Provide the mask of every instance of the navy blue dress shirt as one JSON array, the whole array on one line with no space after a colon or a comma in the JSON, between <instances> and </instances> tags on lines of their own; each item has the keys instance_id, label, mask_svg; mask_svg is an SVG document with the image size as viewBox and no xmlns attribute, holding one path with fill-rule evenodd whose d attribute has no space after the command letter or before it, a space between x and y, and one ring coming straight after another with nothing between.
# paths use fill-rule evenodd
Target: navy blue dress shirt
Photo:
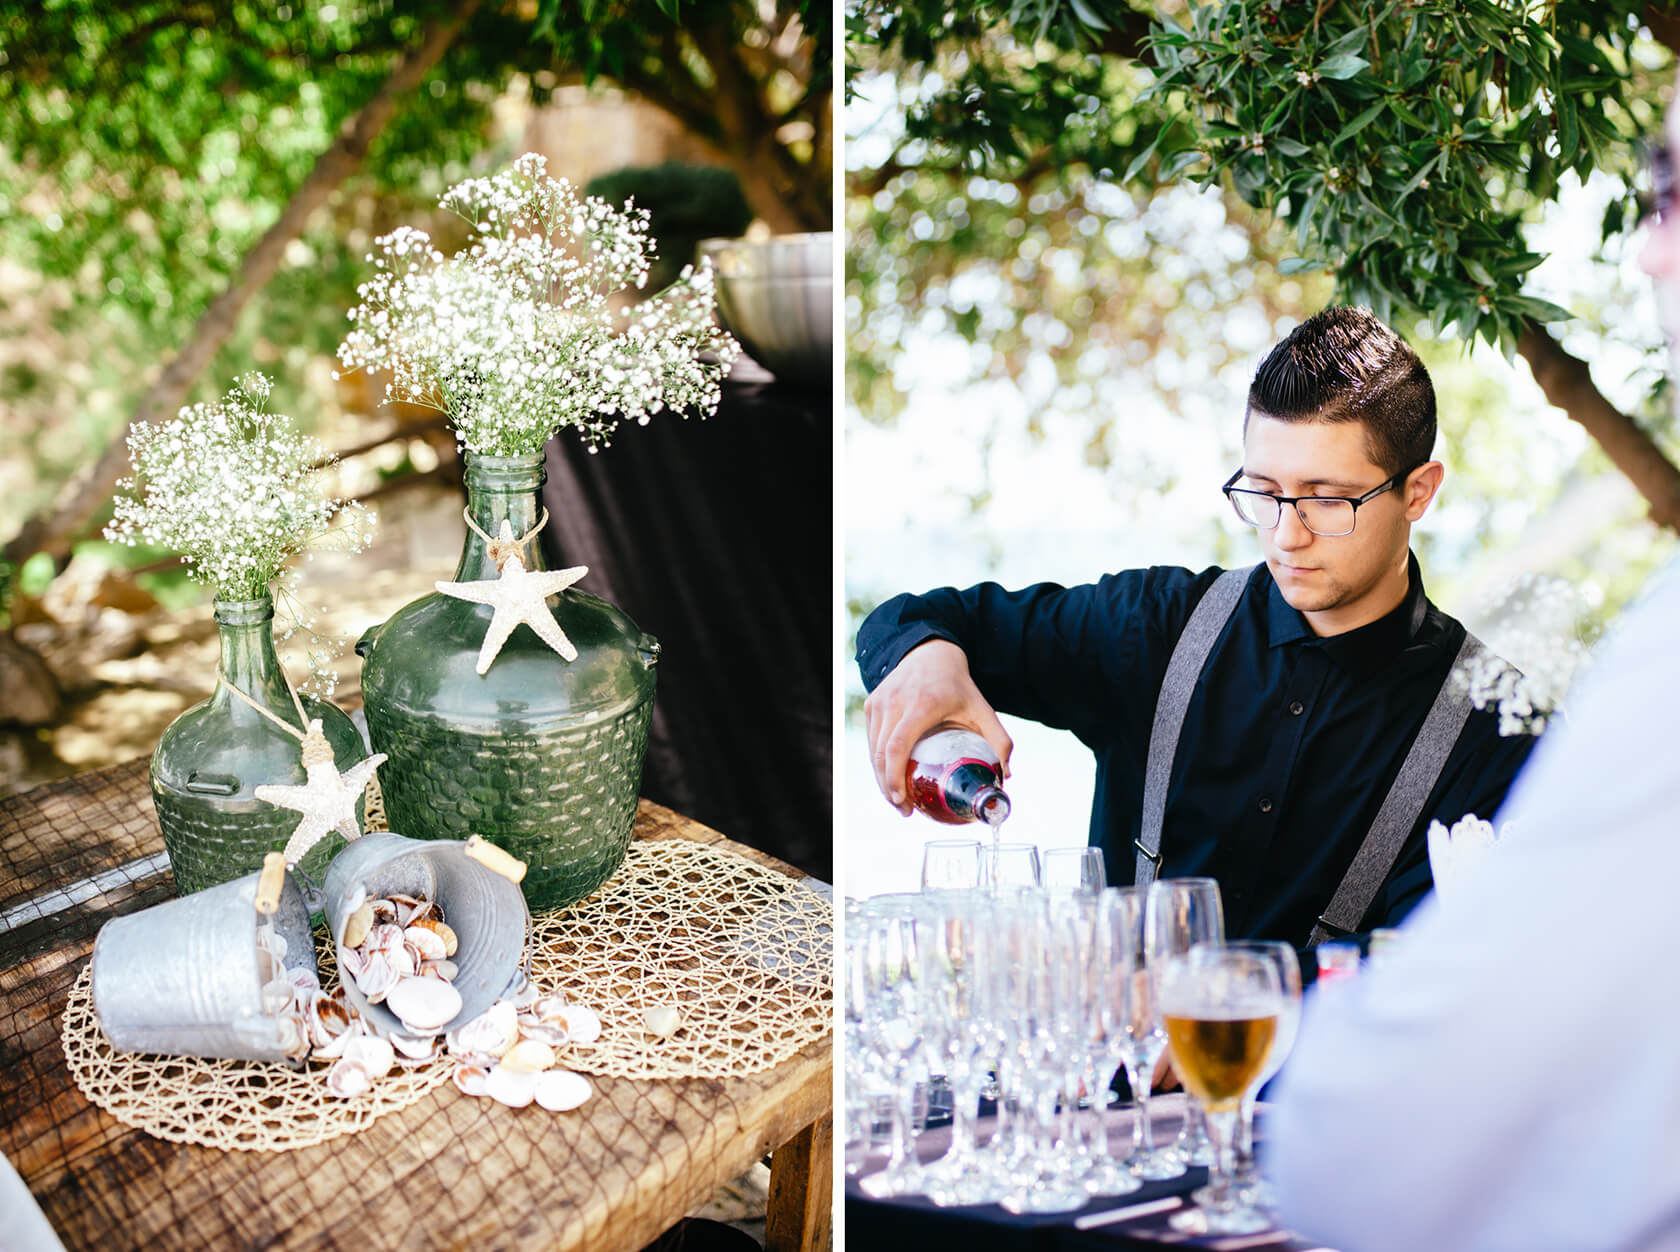
<instances>
[{"instance_id":1,"label":"navy blue dress shirt","mask_svg":"<svg viewBox=\"0 0 1680 1252\"><path fill-rule=\"evenodd\" d=\"M1386 616L1345 634L1320 639L1284 598L1264 566L1253 575L1205 666L1185 717L1166 801L1159 876L1209 875L1220 882L1229 936L1279 939L1303 946L1366 835L1465 637L1465 628L1427 601L1414 557L1406 599ZM1173 649L1195 604L1222 571L1156 567L1112 574L1074 589L1048 583L1010 592L994 583L895 597L874 610L858 631L858 664L871 691L909 650L933 637L962 647L978 687L995 709L1073 732L1097 757L1089 841L1103 848L1111 884L1128 884L1134 877L1147 755L1156 702ZM1468 813L1491 819L1535 742L1530 735L1500 737L1494 712L1474 711L1466 725L1416 825L1364 919L1363 929L1398 924L1431 887L1425 834L1432 818L1449 825Z\"/></svg>"}]
</instances>

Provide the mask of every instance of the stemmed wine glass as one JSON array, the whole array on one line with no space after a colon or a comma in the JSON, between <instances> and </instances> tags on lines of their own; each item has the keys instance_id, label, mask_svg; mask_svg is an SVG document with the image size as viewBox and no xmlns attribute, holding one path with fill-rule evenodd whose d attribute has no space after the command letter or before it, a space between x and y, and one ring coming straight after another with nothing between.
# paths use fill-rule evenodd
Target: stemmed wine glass
<instances>
[{"instance_id":1,"label":"stemmed wine glass","mask_svg":"<svg viewBox=\"0 0 1680 1252\"><path fill-rule=\"evenodd\" d=\"M1187 952L1194 943L1223 941L1225 934L1221 899L1217 881L1206 877L1161 878L1151 885L1148 910L1147 955L1152 966L1169 957ZM1206 1136L1201 1107L1187 1090L1181 1133L1172 1148L1190 1165L1211 1164L1212 1150Z\"/></svg>"},{"instance_id":2,"label":"stemmed wine glass","mask_svg":"<svg viewBox=\"0 0 1680 1252\"><path fill-rule=\"evenodd\" d=\"M918 950L921 961L923 1033L935 1066L947 1074L952 1094L952 1143L946 1155L924 1167L926 1194L937 1205L990 1203L1002 1198L1004 1189L979 1158L976 1141L978 1106L994 1044L990 1024L995 1015L996 959L996 903L990 896L974 891L925 892L918 913Z\"/></svg>"},{"instance_id":3,"label":"stemmed wine glass","mask_svg":"<svg viewBox=\"0 0 1680 1252\"><path fill-rule=\"evenodd\" d=\"M924 1185L914 1143L915 1088L927 1073L920 998L921 971L916 914L919 897L913 893L871 897L862 910L864 1001L864 1034L879 1067L880 1076L893 1095L889 1159L882 1170L863 1179L861 1186L867 1194L878 1197L921 1193Z\"/></svg>"},{"instance_id":4,"label":"stemmed wine glass","mask_svg":"<svg viewBox=\"0 0 1680 1252\"><path fill-rule=\"evenodd\" d=\"M1079 892L1095 894L1107 886L1107 881L1102 850L1096 847L1046 849L1041 855L1043 885L1048 890L1060 892Z\"/></svg>"},{"instance_id":5,"label":"stemmed wine glass","mask_svg":"<svg viewBox=\"0 0 1680 1252\"><path fill-rule=\"evenodd\" d=\"M1202 1102L1214 1150L1209 1185L1198 1194L1199 1207L1172 1219L1173 1228L1195 1234L1245 1234L1270 1229L1271 1219L1241 1198L1234 1181L1234 1145L1241 1104L1258 1090L1285 1005L1277 967L1269 956L1231 948L1219 943L1205 943L1165 959L1159 970L1160 1003L1177 1068L1185 1087Z\"/></svg>"},{"instance_id":6,"label":"stemmed wine glass","mask_svg":"<svg viewBox=\"0 0 1680 1252\"><path fill-rule=\"evenodd\" d=\"M1135 888L1107 888L1096 897L1091 972L1095 987L1093 1049L1095 1079L1090 1092L1097 1125L1092 1163L1085 1179L1086 1190L1095 1195L1119 1196L1141 1188L1141 1180L1110 1150L1106 1112L1107 1097L1116 1072L1126 1063L1134 1018L1134 972L1143 967L1141 954L1143 893ZM1134 1138L1142 1129L1142 1116L1134 1118Z\"/></svg>"},{"instance_id":7,"label":"stemmed wine glass","mask_svg":"<svg viewBox=\"0 0 1680 1252\"><path fill-rule=\"evenodd\" d=\"M1258 1206L1267 1206L1269 1187L1257 1172L1253 1145L1254 1116L1258 1093L1277 1074L1293 1047L1301 1013L1302 983L1299 957L1294 947L1281 941L1248 940L1227 943L1226 948L1255 955L1271 962L1277 971L1283 1005L1274 1039L1258 1082L1241 1104L1235 1146L1235 1182L1241 1198Z\"/></svg>"},{"instance_id":8,"label":"stemmed wine glass","mask_svg":"<svg viewBox=\"0 0 1680 1252\"><path fill-rule=\"evenodd\" d=\"M1155 994L1153 972L1147 956L1148 889L1127 886L1105 894L1105 915L1112 965L1107 983L1106 1002L1112 1019L1111 1028L1131 1088L1134 1104L1132 1147L1124 1163L1131 1174L1142 1180L1162 1180L1177 1177L1186 1171L1178 1153L1155 1146L1151 1118L1151 1086L1156 1065L1168 1045Z\"/></svg>"},{"instance_id":9,"label":"stemmed wine glass","mask_svg":"<svg viewBox=\"0 0 1680 1252\"><path fill-rule=\"evenodd\" d=\"M995 842L982 848L982 884L995 892L1009 889L1041 886L1041 866L1037 844L1014 842Z\"/></svg>"},{"instance_id":10,"label":"stemmed wine glass","mask_svg":"<svg viewBox=\"0 0 1680 1252\"><path fill-rule=\"evenodd\" d=\"M930 840L924 845L921 878L922 890L973 889L982 885L982 858L980 841L971 839Z\"/></svg>"}]
</instances>

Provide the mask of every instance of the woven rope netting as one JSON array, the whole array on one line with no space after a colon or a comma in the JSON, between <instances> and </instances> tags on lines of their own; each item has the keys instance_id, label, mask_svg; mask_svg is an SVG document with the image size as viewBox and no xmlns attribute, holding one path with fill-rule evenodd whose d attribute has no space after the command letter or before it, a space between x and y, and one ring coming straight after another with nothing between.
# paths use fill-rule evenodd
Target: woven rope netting
<instances>
[{"instance_id":1,"label":"woven rope netting","mask_svg":"<svg viewBox=\"0 0 1680 1252\"><path fill-rule=\"evenodd\" d=\"M832 910L826 897L732 852L684 840L634 842L620 872L590 901L534 918L528 951L531 976L544 991L555 990L598 1011L604 1027L599 1041L562 1049L560 1066L596 1075L635 1079L738 1076L768 1069L823 1038L831 1030ZM125 1123L161 1138L227 1149L282 1151L322 1142L360 1129L382 1115L411 1105L450 1079L455 1063L446 1057L389 1073L362 1096L340 1100L326 1094L324 1061L296 1071L280 1064L126 1054L113 1051L98 1027L90 992L91 962L72 989L61 1035L71 1074L88 1098ZM329 991L336 984L336 961L323 935L317 939L321 985ZM675 1030L663 1035L650 1030L647 1009L675 1008Z\"/></svg>"}]
</instances>

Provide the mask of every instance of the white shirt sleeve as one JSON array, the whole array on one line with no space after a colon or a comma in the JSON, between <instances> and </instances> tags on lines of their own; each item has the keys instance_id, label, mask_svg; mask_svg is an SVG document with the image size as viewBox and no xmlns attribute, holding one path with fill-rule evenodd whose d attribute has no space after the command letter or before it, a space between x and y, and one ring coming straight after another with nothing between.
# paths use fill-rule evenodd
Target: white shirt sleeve
<instances>
[{"instance_id":1,"label":"white shirt sleeve","mask_svg":"<svg viewBox=\"0 0 1680 1252\"><path fill-rule=\"evenodd\" d=\"M1347 1252L1582 1251L1680 1246L1680 790L1680 570L1672 567L1606 642L1564 720L1542 738L1498 819L1516 824L1446 907L1433 895L1416 913L1384 966L1313 994L1278 1094L1268 1156L1287 1224Z\"/></svg>"}]
</instances>

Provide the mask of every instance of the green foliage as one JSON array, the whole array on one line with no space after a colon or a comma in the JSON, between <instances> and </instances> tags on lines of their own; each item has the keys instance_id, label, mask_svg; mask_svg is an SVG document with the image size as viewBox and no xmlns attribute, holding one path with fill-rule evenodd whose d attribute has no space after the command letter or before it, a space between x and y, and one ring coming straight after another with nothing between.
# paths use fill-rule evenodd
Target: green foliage
<instances>
[{"instance_id":1,"label":"green foliage","mask_svg":"<svg viewBox=\"0 0 1680 1252\"><path fill-rule=\"evenodd\" d=\"M1163 130L1155 152L1199 181L1225 180L1249 205L1274 212L1295 231L1302 266L1321 264L1334 270L1341 296L1391 318L1402 312L1512 350L1525 322L1562 321L1568 311L1522 292L1523 276L1545 259L1525 244L1521 225L1537 205L1555 198L1561 176L1604 170L1631 180L1638 139L1655 125L1655 78L1641 69L1636 48L1642 4L1629 0L1565 0L1539 7L1514 0L1396 0L1308 5L1228 1L1192 7L1187 25L1164 19L1151 37L1151 55L1160 71L1152 95L1183 102L1194 122L1194 141ZM1606 233L1618 233L1635 218L1631 190L1606 213Z\"/></svg>"}]
</instances>

